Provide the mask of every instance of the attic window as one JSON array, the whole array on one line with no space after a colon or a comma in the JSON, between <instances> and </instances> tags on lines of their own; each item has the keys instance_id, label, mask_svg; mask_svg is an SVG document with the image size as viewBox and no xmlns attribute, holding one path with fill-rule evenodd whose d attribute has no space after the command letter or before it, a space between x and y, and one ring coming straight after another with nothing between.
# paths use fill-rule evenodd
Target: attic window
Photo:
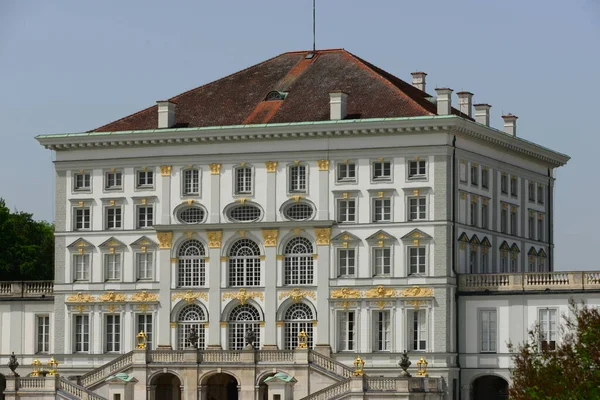
<instances>
[{"instance_id":1,"label":"attic window","mask_svg":"<svg viewBox=\"0 0 600 400\"><path fill-rule=\"evenodd\" d=\"M265 99L266 101L283 100L284 100L287 94L288 93L276 91L272 91L268 93Z\"/></svg>"}]
</instances>

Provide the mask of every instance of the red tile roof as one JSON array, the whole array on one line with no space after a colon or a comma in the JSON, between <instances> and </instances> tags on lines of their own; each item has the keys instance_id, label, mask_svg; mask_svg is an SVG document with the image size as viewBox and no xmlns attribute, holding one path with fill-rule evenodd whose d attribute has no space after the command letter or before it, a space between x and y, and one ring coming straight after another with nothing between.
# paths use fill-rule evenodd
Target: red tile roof
<instances>
[{"instance_id":1,"label":"red tile roof","mask_svg":"<svg viewBox=\"0 0 600 400\"><path fill-rule=\"evenodd\" d=\"M198 127L246 124L277 123L329 120L329 92L342 91L348 94L348 119L363 118L404 117L436 115L436 106L425 98L431 96L407 83L343 49L318 50L311 59L305 58L312 51L288 52L218 80L168 99L176 104L176 127ZM156 129L158 122L156 104L146 109L93 130L97 132ZM272 91L287 92L285 99L266 101L266 95ZM461 114L456 110L452 110L456 114Z\"/></svg>"}]
</instances>

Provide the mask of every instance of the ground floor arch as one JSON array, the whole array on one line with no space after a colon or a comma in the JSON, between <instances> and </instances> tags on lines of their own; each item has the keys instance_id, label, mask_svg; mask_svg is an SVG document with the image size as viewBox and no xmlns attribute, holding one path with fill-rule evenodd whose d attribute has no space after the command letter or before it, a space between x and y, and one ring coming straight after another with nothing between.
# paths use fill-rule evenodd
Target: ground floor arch
<instances>
[{"instance_id":1,"label":"ground floor arch","mask_svg":"<svg viewBox=\"0 0 600 400\"><path fill-rule=\"evenodd\" d=\"M472 400L503 400L508 399L508 382L501 377L494 375L484 375L475 379L472 384Z\"/></svg>"},{"instance_id":2,"label":"ground floor arch","mask_svg":"<svg viewBox=\"0 0 600 400\"><path fill-rule=\"evenodd\" d=\"M202 393L201 400L238 400L239 384L237 380L234 376L224 372L209 375L203 382L201 392Z\"/></svg>"},{"instance_id":3,"label":"ground floor arch","mask_svg":"<svg viewBox=\"0 0 600 400\"><path fill-rule=\"evenodd\" d=\"M4 400L4 391L6 388L6 380L4 375L0 374L0 400Z\"/></svg>"},{"instance_id":4,"label":"ground floor arch","mask_svg":"<svg viewBox=\"0 0 600 400\"><path fill-rule=\"evenodd\" d=\"M181 400L181 381L175 374L169 373L162 373L155 376L151 381L151 393L150 400Z\"/></svg>"}]
</instances>

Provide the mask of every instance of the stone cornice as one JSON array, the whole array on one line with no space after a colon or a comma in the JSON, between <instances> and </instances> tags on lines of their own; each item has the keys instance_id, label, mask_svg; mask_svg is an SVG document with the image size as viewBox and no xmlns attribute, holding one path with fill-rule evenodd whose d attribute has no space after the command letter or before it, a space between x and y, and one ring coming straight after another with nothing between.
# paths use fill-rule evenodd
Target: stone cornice
<instances>
[{"instance_id":1,"label":"stone cornice","mask_svg":"<svg viewBox=\"0 0 600 400\"><path fill-rule=\"evenodd\" d=\"M273 229L327 227L332 227L336 222L332 220L313 220L309 221L289 221L267 222L239 223L214 223L190 224L153 225L153 227L157 232L178 231L194 231L198 232L214 230L238 230L242 229L246 230L253 229Z\"/></svg>"}]
</instances>

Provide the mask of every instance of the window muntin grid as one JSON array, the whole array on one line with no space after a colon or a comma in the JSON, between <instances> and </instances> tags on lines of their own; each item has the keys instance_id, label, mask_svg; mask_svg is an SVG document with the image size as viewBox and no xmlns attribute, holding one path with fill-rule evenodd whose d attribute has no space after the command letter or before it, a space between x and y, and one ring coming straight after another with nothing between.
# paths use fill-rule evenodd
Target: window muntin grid
<instances>
[{"instance_id":1,"label":"window muntin grid","mask_svg":"<svg viewBox=\"0 0 600 400\"><path fill-rule=\"evenodd\" d=\"M77 254L73 256L74 272L74 281L85 281L89 280L90 266L90 261L91 259L90 254Z\"/></svg>"},{"instance_id":2,"label":"window muntin grid","mask_svg":"<svg viewBox=\"0 0 600 400\"><path fill-rule=\"evenodd\" d=\"M235 168L235 194L248 194L252 193L252 167L239 167Z\"/></svg>"},{"instance_id":3,"label":"window muntin grid","mask_svg":"<svg viewBox=\"0 0 600 400\"><path fill-rule=\"evenodd\" d=\"M387 222L391 221L391 198L373 198L373 222Z\"/></svg>"},{"instance_id":4,"label":"window muntin grid","mask_svg":"<svg viewBox=\"0 0 600 400\"><path fill-rule=\"evenodd\" d=\"M471 164L471 183L472 185L477 186L478 184L478 178L479 168L478 166L473 164L472 166Z\"/></svg>"},{"instance_id":5,"label":"window muntin grid","mask_svg":"<svg viewBox=\"0 0 600 400\"><path fill-rule=\"evenodd\" d=\"M79 207L81 208L76 208L74 214L75 214L74 229L77 230L89 230L91 226L91 211L89 207Z\"/></svg>"},{"instance_id":6,"label":"window muntin grid","mask_svg":"<svg viewBox=\"0 0 600 400\"><path fill-rule=\"evenodd\" d=\"M342 223L349 222L356 222L356 199L338 199L338 222Z\"/></svg>"},{"instance_id":7,"label":"window muntin grid","mask_svg":"<svg viewBox=\"0 0 600 400\"><path fill-rule=\"evenodd\" d=\"M49 327L50 329L49 317L48 315L42 316L37 315L37 342L36 353L49 353Z\"/></svg>"},{"instance_id":8,"label":"window muntin grid","mask_svg":"<svg viewBox=\"0 0 600 400\"><path fill-rule=\"evenodd\" d=\"M104 254L105 280L121 280L121 253L115 253L113 254Z\"/></svg>"},{"instance_id":9,"label":"window muntin grid","mask_svg":"<svg viewBox=\"0 0 600 400\"><path fill-rule=\"evenodd\" d=\"M149 252L144 253L136 253L137 278L139 280L151 280L153 277L153 253Z\"/></svg>"},{"instance_id":10,"label":"window muntin grid","mask_svg":"<svg viewBox=\"0 0 600 400\"><path fill-rule=\"evenodd\" d=\"M306 192L307 182L307 173L305 165L295 165L289 167L289 192Z\"/></svg>"},{"instance_id":11,"label":"window muntin grid","mask_svg":"<svg viewBox=\"0 0 600 400\"><path fill-rule=\"evenodd\" d=\"M426 161L424 160L419 160L415 161L410 161L409 164L409 178L421 178L426 176Z\"/></svg>"},{"instance_id":12,"label":"window muntin grid","mask_svg":"<svg viewBox=\"0 0 600 400\"><path fill-rule=\"evenodd\" d=\"M537 237L538 241L543 241L544 239L544 218L542 214L538 215Z\"/></svg>"},{"instance_id":13,"label":"window muntin grid","mask_svg":"<svg viewBox=\"0 0 600 400\"><path fill-rule=\"evenodd\" d=\"M285 247L284 266L284 285L309 285L313 284L313 248L312 244L308 239L301 237L297 237L290 240Z\"/></svg>"},{"instance_id":14,"label":"window muntin grid","mask_svg":"<svg viewBox=\"0 0 600 400\"><path fill-rule=\"evenodd\" d=\"M373 248L373 272L374 276L387 275L391 274L391 249L388 247L381 248Z\"/></svg>"},{"instance_id":15,"label":"window muntin grid","mask_svg":"<svg viewBox=\"0 0 600 400\"><path fill-rule=\"evenodd\" d=\"M356 320L354 311L339 311L338 314L338 335L339 333L338 351L355 351L356 331Z\"/></svg>"},{"instance_id":16,"label":"window muntin grid","mask_svg":"<svg viewBox=\"0 0 600 400\"><path fill-rule=\"evenodd\" d=\"M390 311L375 311L373 314L373 351L391 351L391 326Z\"/></svg>"},{"instance_id":17,"label":"window muntin grid","mask_svg":"<svg viewBox=\"0 0 600 400\"><path fill-rule=\"evenodd\" d=\"M121 324L119 315L106 315L105 334L105 352L119 352L120 350Z\"/></svg>"},{"instance_id":18,"label":"window muntin grid","mask_svg":"<svg viewBox=\"0 0 600 400\"><path fill-rule=\"evenodd\" d=\"M485 167L483 167L481 173L481 184L482 188L487 189L488 189L489 185L488 180L489 182L489 173L487 168Z\"/></svg>"},{"instance_id":19,"label":"window muntin grid","mask_svg":"<svg viewBox=\"0 0 600 400\"><path fill-rule=\"evenodd\" d=\"M425 274L426 251L425 247L409 247L409 262L410 274Z\"/></svg>"},{"instance_id":20,"label":"window muntin grid","mask_svg":"<svg viewBox=\"0 0 600 400\"><path fill-rule=\"evenodd\" d=\"M152 187L154 184L154 175L153 171L148 170L146 171L142 170L138 170L136 176L137 174L137 187Z\"/></svg>"},{"instance_id":21,"label":"window muntin grid","mask_svg":"<svg viewBox=\"0 0 600 400\"><path fill-rule=\"evenodd\" d=\"M356 254L356 250L347 248L339 248L338 251L338 260L339 276L355 276Z\"/></svg>"},{"instance_id":22,"label":"window muntin grid","mask_svg":"<svg viewBox=\"0 0 600 400\"><path fill-rule=\"evenodd\" d=\"M383 180L387 181L391 180L391 162L387 161L381 162L374 162L372 165L372 180Z\"/></svg>"},{"instance_id":23,"label":"window muntin grid","mask_svg":"<svg viewBox=\"0 0 600 400\"><path fill-rule=\"evenodd\" d=\"M229 342L229 350L242 350L245 346L245 334L248 329L253 330L256 335L255 347L258 347L260 343L260 327L259 329L260 314L254 306L247 304L236 306L231 312L229 316L228 330Z\"/></svg>"},{"instance_id":24,"label":"window muntin grid","mask_svg":"<svg viewBox=\"0 0 600 400\"><path fill-rule=\"evenodd\" d=\"M303 330L308 336L307 345L309 349L313 347L313 324L312 326L313 314L309 306L303 303L295 303L288 308L284 316L284 345L287 350L298 348L298 334Z\"/></svg>"},{"instance_id":25,"label":"window muntin grid","mask_svg":"<svg viewBox=\"0 0 600 400\"><path fill-rule=\"evenodd\" d=\"M83 191L90 190L91 188L91 177L89 173L76 173L74 176L74 190L79 191Z\"/></svg>"},{"instance_id":26,"label":"window muntin grid","mask_svg":"<svg viewBox=\"0 0 600 400\"><path fill-rule=\"evenodd\" d=\"M73 349L75 353L85 352L89 352L89 315L74 315L74 334Z\"/></svg>"},{"instance_id":27,"label":"window muntin grid","mask_svg":"<svg viewBox=\"0 0 600 400\"><path fill-rule=\"evenodd\" d=\"M118 229L122 228L122 208L119 206L111 207L105 207L106 213L106 229Z\"/></svg>"},{"instance_id":28,"label":"window muntin grid","mask_svg":"<svg viewBox=\"0 0 600 400\"><path fill-rule=\"evenodd\" d=\"M262 211L259 207L252 205L246 204L244 205L237 205L230 208L227 213L230 220L234 222L252 222L256 221L260 219L262 215Z\"/></svg>"},{"instance_id":29,"label":"window muntin grid","mask_svg":"<svg viewBox=\"0 0 600 400\"><path fill-rule=\"evenodd\" d=\"M196 287L205 285L205 250L204 246L199 240L191 239L182 244L178 251L178 287Z\"/></svg>"},{"instance_id":30,"label":"window muntin grid","mask_svg":"<svg viewBox=\"0 0 600 400\"><path fill-rule=\"evenodd\" d=\"M146 345L148 349L152 349L153 337L153 325L152 314L137 314L137 329L134 333L134 338L139 332L143 331L146 335Z\"/></svg>"},{"instance_id":31,"label":"window muntin grid","mask_svg":"<svg viewBox=\"0 0 600 400\"><path fill-rule=\"evenodd\" d=\"M181 350L191 347L188 339L191 328L195 328L198 335L197 347L200 349L205 349L205 327L206 317L204 312L201 307L196 304L186 305L180 312L178 319L178 348Z\"/></svg>"},{"instance_id":32,"label":"window muntin grid","mask_svg":"<svg viewBox=\"0 0 600 400\"><path fill-rule=\"evenodd\" d=\"M206 216L206 212L202 207L194 206L190 206L181 209L177 214L177 217L180 222L190 224L196 224L204 222Z\"/></svg>"},{"instance_id":33,"label":"window muntin grid","mask_svg":"<svg viewBox=\"0 0 600 400\"><path fill-rule=\"evenodd\" d=\"M516 197L518 196L518 180L516 176L511 176L510 182L511 196Z\"/></svg>"},{"instance_id":34,"label":"window muntin grid","mask_svg":"<svg viewBox=\"0 0 600 400\"><path fill-rule=\"evenodd\" d=\"M153 205L147 206L137 206L137 228L139 229L144 228L148 228L153 226Z\"/></svg>"},{"instance_id":35,"label":"window muntin grid","mask_svg":"<svg viewBox=\"0 0 600 400\"><path fill-rule=\"evenodd\" d=\"M229 286L260 286L261 276L260 247L253 241L249 239L240 239L233 244L229 251Z\"/></svg>"},{"instance_id":36,"label":"window muntin grid","mask_svg":"<svg viewBox=\"0 0 600 400\"><path fill-rule=\"evenodd\" d=\"M182 190L184 195L190 195L199 194L199 183L200 175L198 169L187 169L183 171L182 180L183 178L183 186Z\"/></svg>"},{"instance_id":37,"label":"window muntin grid","mask_svg":"<svg viewBox=\"0 0 600 400\"><path fill-rule=\"evenodd\" d=\"M306 203L295 203L287 206L284 210L284 216L289 219L295 221L304 221L309 219L313 217L314 212L314 208L310 204Z\"/></svg>"},{"instance_id":38,"label":"window muntin grid","mask_svg":"<svg viewBox=\"0 0 600 400\"><path fill-rule=\"evenodd\" d=\"M501 178L501 192L504 194L508 194L508 176L506 173L502 173Z\"/></svg>"},{"instance_id":39,"label":"window muntin grid","mask_svg":"<svg viewBox=\"0 0 600 400\"><path fill-rule=\"evenodd\" d=\"M544 204L544 186L542 185L538 185L537 190L537 200L539 204Z\"/></svg>"},{"instance_id":40,"label":"window muntin grid","mask_svg":"<svg viewBox=\"0 0 600 400\"><path fill-rule=\"evenodd\" d=\"M426 197L411 197L409 200L409 220L425 220L427 216L426 211Z\"/></svg>"},{"instance_id":41,"label":"window muntin grid","mask_svg":"<svg viewBox=\"0 0 600 400\"><path fill-rule=\"evenodd\" d=\"M481 346L481 353L496 353L497 322L497 314L496 310L481 310L480 313L480 324Z\"/></svg>"},{"instance_id":42,"label":"window muntin grid","mask_svg":"<svg viewBox=\"0 0 600 400\"><path fill-rule=\"evenodd\" d=\"M410 344L410 349L414 351L427 351L427 329L426 310L411 310L409 313L409 318L410 334L409 338Z\"/></svg>"},{"instance_id":43,"label":"window muntin grid","mask_svg":"<svg viewBox=\"0 0 600 400\"><path fill-rule=\"evenodd\" d=\"M337 166L337 180L341 182L356 182L356 164L352 163L338 163Z\"/></svg>"},{"instance_id":44,"label":"window muntin grid","mask_svg":"<svg viewBox=\"0 0 600 400\"><path fill-rule=\"evenodd\" d=\"M105 177L105 189L110 190L117 189L121 189L122 187L122 172L120 171L117 171L113 172L106 172Z\"/></svg>"}]
</instances>

